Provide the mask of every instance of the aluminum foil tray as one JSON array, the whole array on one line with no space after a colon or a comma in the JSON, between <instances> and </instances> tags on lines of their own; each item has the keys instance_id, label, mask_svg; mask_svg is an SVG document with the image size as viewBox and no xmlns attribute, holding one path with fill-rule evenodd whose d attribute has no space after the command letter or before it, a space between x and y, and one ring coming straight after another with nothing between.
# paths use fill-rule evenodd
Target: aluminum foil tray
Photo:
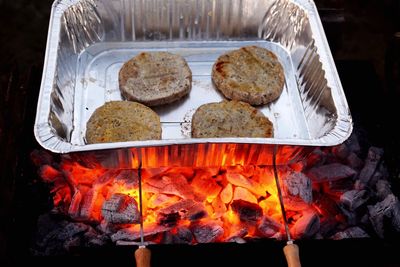
<instances>
[{"instance_id":1,"label":"aluminum foil tray","mask_svg":"<svg viewBox=\"0 0 400 267\"><path fill-rule=\"evenodd\" d=\"M46 56L34 130L38 142L46 149L59 153L112 149L217 143L304 146L332 146L346 141L352 130L352 119L315 4L309 0L92 0L57 0L53 5L48 37ZM211 80L212 65L220 54L247 45L257 45L273 51L278 57L285 70L285 84L283 92L279 99L268 105L258 107L274 124L274 138L215 138L199 139L191 138L191 119L195 110L202 104L221 101L224 97L216 89ZM175 103L154 108L161 118L162 126L162 140L157 140L94 144L85 144L86 123L96 108L109 101L122 99L118 84L118 72L124 62L143 51L167 51L182 55L187 61L194 75L190 95Z\"/></svg>"}]
</instances>

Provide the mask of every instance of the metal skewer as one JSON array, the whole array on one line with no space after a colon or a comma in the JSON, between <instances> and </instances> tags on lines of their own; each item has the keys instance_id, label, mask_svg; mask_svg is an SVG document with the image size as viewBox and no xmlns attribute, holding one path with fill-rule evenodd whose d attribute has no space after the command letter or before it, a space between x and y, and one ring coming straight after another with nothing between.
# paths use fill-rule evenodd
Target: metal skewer
<instances>
[{"instance_id":1,"label":"metal skewer","mask_svg":"<svg viewBox=\"0 0 400 267\"><path fill-rule=\"evenodd\" d=\"M288 264L288 267L301 267L300 259L299 254L299 250L298 246L294 243L292 238L291 237L288 224L286 213L284 206L283 197L281 189L276 163L277 145L274 146L273 155L273 168L274 176L277 188L280 205L282 215L284 223L285 230L287 238L287 243L283 250Z\"/></svg>"},{"instance_id":2,"label":"metal skewer","mask_svg":"<svg viewBox=\"0 0 400 267\"><path fill-rule=\"evenodd\" d=\"M146 245L144 241L144 234L143 219L143 215L142 194L142 175L141 171L142 167L142 163L140 155L139 156L138 178L139 184L139 198L140 220L140 244L138 248L135 252L136 266L139 267L150 267L151 253L151 252L147 247L146 249Z\"/></svg>"}]
</instances>

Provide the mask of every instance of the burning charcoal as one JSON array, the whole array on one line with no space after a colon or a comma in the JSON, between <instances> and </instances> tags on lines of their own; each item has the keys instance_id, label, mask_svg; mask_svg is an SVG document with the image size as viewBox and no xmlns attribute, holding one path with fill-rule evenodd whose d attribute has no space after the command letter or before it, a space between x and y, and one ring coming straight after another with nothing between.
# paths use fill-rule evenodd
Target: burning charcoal
<instances>
[{"instance_id":1,"label":"burning charcoal","mask_svg":"<svg viewBox=\"0 0 400 267\"><path fill-rule=\"evenodd\" d=\"M191 183L192 188L193 188L198 200L200 201L204 201L206 199L214 199L220 192L222 188L217 183L216 179L213 178L209 173L202 171L197 171L195 176Z\"/></svg>"},{"instance_id":2,"label":"burning charcoal","mask_svg":"<svg viewBox=\"0 0 400 267\"><path fill-rule=\"evenodd\" d=\"M332 153L338 158L342 160L345 160L348 156L350 152L349 148L344 144L339 144L341 145L334 146L332 149Z\"/></svg>"},{"instance_id":3,"label":"burning charcoal","mask_svg":"<svg viewBox=\"0 0 400 267\"><path fill-rule=\"evenodd\" d=\"M191 243L193 239L193 235L189 228L185 227L179 227L177 230L176 234L174 237L174 243L183 244L189 244Z\"/></svg>"},{"instance_id":4,"label":"burning charcoal","mask_svg":"<svg viewBox=\"0 0 400 267\"><path fill-rule=\"evenodd\" d=\"M379 180L378 182L377 180L376 186L377 196L380 200L384 200L388 195L392 194L391 187L390 183L386 180Z\"/></svg>"},{"instance_id":5,"label":"burning charcoal","mask_svg":"<svg viewBox=\"0 0 400 267\"><path fill-rule=\"evenodd\" d=\"M89 221L93 220L98 221L100 222L101 216L101 206L104 200L104 197L97 190L93 189L92 189L87 192L83 198L81 203L80 214L81 219Z\"/></svg>"},{"instance_id":6,"label":"burning charcoal","mask_svg":"<svg viewBox=\"0 0 400 267\"><path fill-rule=\"evenodd\" d=\"M170 205L173 203L177 202L179 199L178 197L174 196L170 196L162 194L154 194L149 200L147 206L149 208L165 207L166 205Z\"/></svg>"},{"instance_id":7,"label":"burning charcoal","mask_svg":"<svg viewBox=\"0 0 400 267\"><path fill-rule=\"evenodd\" d=\"M120 228L120 226L112 223L107 222L106 220L102 220L100 224L98 225L96 229L101 232L107 234L112 234L117 232Z\"/></svg>"},{"instance_id":8,"label":"burning charcoal","mask_svg":"<svg viewBox=\"0 0 400 267\"><path fill-rule=\"evenodd\" d=\"M177 174L185 176L188 179L194 176L194 169L191 167L175 167L171 168L165 172L165 175L171 174L175 175ZM220 171L219 170L219 168L207 168L207 170L211 175L212 176L217 175L213 173Z\"/></svg>"},{"instance_id":9,"label":"burning charcoal","mask_svg":"<svg viewBox=\"0 0 400 267\"><path fill-rule=\"evenodd\" d=\"M221 238L224 234L224 229L219 224L212 222L207 223L199 222L191 225L190 228L195 238L198 243L210 243L215 242Z\"/></svg>"},{"instance_id":10,"label":"burning charcoal","mask_svg":"<svg viewBox=\"0 0 400 267\"><path fill-rule=\"evenodd\" d=\"M124 194L116 193L111 196L111 198L104 202L101 211L104 218L107 222L117 224L125 224L140 223L140 213L138 209L138 204L134 198Z\"/></svg>"},{"instance_id":11,"label":"burning charcoal","mask_svg":"<svg viewBox=\"0 0 400 267\"><path fill-rule=\"evenodd\" d=\"M286 209L294 211L300 211L311 208L310 207L310 205L304 202L301 198L289 196L290 195L285 195L283 198L284 204Z\"/></svg>"},{"instance_id":12,"label":"burning charcoal","mask_svg":"<svg viewBox=\"0 0 400 267\"><path fill-rule=\"evenodd\" d=\"M309 238L311 237L319 231L320 227L320 220L318 214L312 210L307 210L309 211L304 212L302 217L298 220L295 223L291 229L291 233L293 237L297 239L300 238Z\"/></svg>"},{"instance_id":13,"label":"burning charcoal","mask_svg":"<svg viewBox=\"0 0 400 267\"><path fill-rule=\"evenodd\" d=\"M189 228L183 226L170 230L172 231L166 232L165 231L162 241L162 243L167 244L191 244L193 240L193 235Z\"/></svg>"},{"instance_id":14,"label":"burning charcoal","mask_svg":"<svg viewBox=\"0 0 400 267\"><path fill-rule=\"evenodd\" d=\"M217 196L212 203L212 205L214 212L214 217L212 218L218 218L222 216L227 210L225 203L221 200L220 196Z\"/></svg>"},{"instance_id":15,"label":"burning charcoal","mask_svg":"<svg viewBox=\"0 0 400 267\"><path fill-rule=\"evenodd\" d=\"M148 180L146 179L152 178L157 176L157 177L161 175L166 173L166 172L171 169L168 167L161 167L157 168L146 168L142 169L142 179L144 180Z\"/></svg>"},{"instance_id":16,"label":"burning charcoal","mask_svg":"<svg viewBox=\"0 0 400 267\"><path fill-rule=\"evenodd\" d=\"M233 200L243 200L248 202L257 204L258 202L256 198L251 192L244 188L240 187L236 187L234 191Z\"/></svg>"},{"instance_id":17,"label":"burning charcoal","mask_svg":"<svg viewBox=\"0 0 400 267\"><path fill-rule=\"evenodd\" d=\"M383 155L383 149L374 147L371 147L368 152L368 155L364 166L359 175L359 179L363 185L367 185L375 172L380 161Z\"/></svg>"},{"instance_id":18,"label":"burning charcoal","mask_svg":"<svg viewBox=\"0 0 400 267\"><path fill-rule=\"evenodd\" d=\"M228 167L227 170L228 173L232 173L234 174L239 173L243 175L248 178L254 175L256 171L256 167L253 165L244 165L246 166L239 165L235 165L237 166Z\"/></svg>"},{"instance_id":19,"label":"burning charcoal","mask_svg":"<svg viewBox=\"0 0 400 267\"><path fill-rule=\"evenodd\" d=\"M170 227L177 225L178 222L181 218L179 212L170 212L172 213L165 214L159 213L157 217L157 222L162 225L168 226L172 226Z\"/></svg>"},{"instance_id":20,"label":"burning charcoal","mask_svg":"<svg viewBox=\"0 0 400 267\"><path fill-rule=\"evenodd\" d=\"M357 209L357 208L361 206L368 201L369 197L370 197L366 190L360 190L362 191L356 190L352 190L344 193L340 198L341 203L342 203L351 211L353 211Z\"/></svg>"},{"instance_id":21,"label":"burning charcoal","mask_svg":"<svg viewBox=\"0 0 400 267\"><path fill-rule=\"evenodd\" d=\"M266 191L259 184L251 179L247 178L244 176L240 174L236 173L226 173L226 177L229 182L233 185L245 188L249 190L251 192L258 196L264 196L266 195Z\"/></svg>"},{"instance_id":22,"label":"burning charcoal","mask_svg":"<svg viewBox=\"0 0 400 267\"><path fill-rule=\"evenodd\" d=\"M237 238L241 238L245 237L248 233L248 232L247 228L241 228L238 230L234 231L226 238L226 242L236 242Z\"/></svg>"},{"instance_id":23,"label":"burning charcoal","mask_svg":"<svg viewBox=\"0 0 400 267\"><path fill-rule=\"evenodd\" d=\"M258 230L263 237L269 238L273 236L282 229L283 226L281 224L271 217L267 216L264 216L258 226Z\"/></svg>"},{"instance_id":24,"label":"burning charcoal","mask_svg":"<svg viewBox=\"0 0 400 267\"><path fill-rule=\"evenodd\" d=\"M341 210L339 206L333 199L328 196L324 194L315 194L314 198L314 202L313 205L315 205L320 214L324 217L329 218L333 218L340 214Z\"/></svg>"},{"instance_id":25,"label":"burning charcoal","mask_svg":"<svg viewBox=\"0 0 400 267\"><path fill-rule=\"evenodd\" d=\"M157 194L159 193L175 195L185 199L193 199L194 195L191 187L184 176L179 174L170 174L167 176L158 177L154 177L144 180L143 187L144 191Z\"/></svg>"},{"instance_id":26,"label":"burning charcoal","mask_svg":"<svg viewBox=\"0 0 400 267\"><path fill-rule=\"evenodd\" d=\"M241 200L234 200L231 205L233 211L238 214L241 221L250 222L255 222L259 220L262 216L263 212L260 206L256 204L247 201Z\"/></svg>"},{"instance_id":27,"label":"burning charcoal","mask_svg":"<svg viewBox=\"0 0 400 267\"><path fill-rule=\"evenodd\" d=\"M205 208L203 204L190 199L186 200L181 200L165 208L159 210L158 215L158 219L157 217L159 223L169 223L166 225L173 225L180 219L188 219L192 221L200 219L206 216L206 212Z\"/></svg>"},{"instance_id":28,"label":"burning charcoal","mask_svg":"<svg viewBox=\"0 0 400 267\"><path fill-rule=\"evenodd\" d=\"M80 191L76 189L71 201L68 211L68 213L71 217L72 218L79 218L80 214L80 204L82 200L82 195Z\"/></svg>"},{"instance_id":29,"label":"burning charcoal","mask_svg":"<svg viewBox=\"0 0 400 267\"><path fill-rule=\"evenodd\" d=\"M124 228L120 230L116 233L112 235L111 236L111 240L114 242L121 240L130 241L134 241L139 239L140 237L140 227L139 225L135 225L133 226L128 228ZM144 235L145 237L154 235L165 232L171 230L171 227L163 226L164 225L159 225L155 223L150 223L152 224L145 224L144 227Z\"/></svg>"},{"instance_id":30,"label":"burning charcoal","mask_svg":"<svg viewBox=\"0 0 400 267\"><path fill-rule=\"evenodd\" d=\"M162 244L174 244L174 239L173 241L174 235L174 234L168 231L169 232L164 232L162 238L160 242ZM119 240L118 242L120 242Z\"/></svg>"},{"instance_id":31,"label":"burning charcoal","mask_svg":"<svg viewBox=\"0 0 400 267\"><path fill-rule=\"evenodd\" d=\"M259 202L258 204L263 210L265 215L266 214L272 214L277 212L276 209L276 207L279 207L279 200L276 198L270 198L272 197L265 199Z\"/></svg>"},{"instance_id":32,"label":"burning charcoal","mask_svg":"<svg viewBox=\"0 0 400 267\"><path fill-rule=\"evenodd\" d=\"M118 174L119 170L115 170L113 169L107 171L102 175L93 183L93 187L96 188L100 189L114 181L116 175Z\"/></svg>"},{"instance_id":33,"label":"burning charcoal","mask_svg":"<svg viewBox=\"0 0 400 267\"><path fill-rule=\"evenodd\" d=\"M322 149L317 148L313 150L307 158L307 160L306 164L309 168L311 167L315 167L320 166L324 164L326 159L326 153L321 150Z\"/></svg>"},{"instance_id":34,"label":"burning charcoal","mask_svg":"<svg viewBox=\"0 0 400 267\"><path fill-rule=\"evenodd\" d=\"M307 176L310 177L313 182L319 182L334 181L350 177L353 177L357 172L353 169L345 165L338 163L334 163L330 164L312 168L308 171Z\"/></svg>"},{"instance_id":35,"label":"burning charcoal","mask_svg":"<svg viewBox=\"0 0 400 267\"><path fill-rule=\"evenodd\" d=\"M110 239L109 238L107 235L101 234L100 234L92 228L91 228L86 232L84 233L83 238L84 246L87 247L98 247L106 245Z\"/></svg>"},{"instance_id":36,"label":"burning charcoal","mask_svg":"<svg viewBox=\"0 0 400 267\"><path fill-rule=\"evenodd\" d=\"M46 182L48 183L52 183L54 182L58 179L64 179L62 172L49 165L44 165L40 167L39 172L40 177Z\"/></svg>"},{"instance_id":37,"label":"burning charcoal","mask_svg":"<svg viewBox=\"0 0 400 267\"><path fill-rule=\"evenodd\" d=\"M230 203L232 199L233 195L233 189L232 184L228 183L225 188L221 191L220 196L222 201L226 204Z\"/></svg>"},{"instance_id":38,"label":"burning charcoal","mask_svg":"<svg viewBox=\"0 0 400 267\"><path fill-rule=\"evenodd\" d=\"M356 170L357 170L361 169L364 164L363 160L360 159L356 153L352 152L347 156L346 162L349 166L350 167Z\"/></svg>"},{"instance_id":39,"label":"burning charcoal","mask_svg":"<svg viewBox=\"0 0 400 267\"><path fill-rule=\"evenodd\" d=\"M104 174L105 170L96 166L96 168L89 168L82 166L79 162L73 161L63 161L60 168L66 177L68 183L75 187L79 187L79 185L86 185L90 186Z\"/></svg>"},{"instance_id":40,"label":"burning charcoal","mask_svg":"<svg viewBox=\"0 0 400 267\"><path fill-rule=\"evenodd\" d=\"M131 189L138 188L138 177L137 170L129 169L123 169L125 170L120 170L116 176L115 177L114 182L123 186L128 189Z\"/></svg>"},{"instance_id":41,"label":"burning charcoal","mask_svg":"<svg viewBox=\"0 0 400 267\"><path fill-rule=\"evenodd\" d=\"M352 227L345 230L346 231L339 232L332 236L331 238L335 240L347 239L352 238L368 238L370 237L364 230L359 227Z\"/></svg>"},{"instance_id":42,"label":"burning charcoal","mask_svg":"<svg viewBox=\"0 0 400 267\"><path fill-rule=\"evenodd\" d=\"M209 176L213 177L218 175L220 171L220 167L209 167L205 168L201 168L196 170L196 175L197 175L199 171L203 173L206 173L208 177ZM193 168L189 168L192 170L193 170Z\"/></svg>"},{"instance_id":43,"label":"burning charcoal","mask_svg":"<svg viewBox=\"0 0 400 267\"><path fill-rule=\"evenodd\" d=\"M300 197L305 203L310 204L311 204L312 200L312 188L310 179L302 173L296 172L288 175L283 181L283 184L288 194L294 197Z\"/></svg>"},{"instance_id":44,"label":"burning charcoal","mask_svg":"<svg viewBox=\"0 0 400 267\"><path fill-rule=\"evenodd\" d=\"M368 206L369 214L370 216L370 220L375 231L377 233L379 237L383 238L384 236L384 222L385 218L392 219L394 211L398 208L399 202L397 198L392 194L390 194L382 201L373 206Z\"/></svg>"}]
</instances>

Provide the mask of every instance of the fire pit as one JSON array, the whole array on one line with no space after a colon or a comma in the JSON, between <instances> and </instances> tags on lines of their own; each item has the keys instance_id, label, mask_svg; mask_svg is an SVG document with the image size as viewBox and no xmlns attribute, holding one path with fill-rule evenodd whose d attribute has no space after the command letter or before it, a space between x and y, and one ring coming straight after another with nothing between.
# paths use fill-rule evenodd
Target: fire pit
<instances>
[{"instance_id":1,"label":"fire pit","mask_svg":"<svg viewBox=\"0 0 400 267\"><path fill-rule=\"evenodd\" d=\"M247 243L267 238L284 239L284 229L272 167L268 166L238 164L233 166L204 167L170 166L142 169L144 232L146 241L152 244L187 244L225 242ZM400 231L400 203L391 190L387 170L382 160L383 150L375 147L370 148L365 159L360 158L360 146L354 134L350 139L343 144L332 148L315 148L307 158L294 164L279 167L279 172L291 235L296 239L334 239L384 237L386 231ZM73 155L63 155L58 163L45 151L35 151L32 156L44 181L51 184L54 206L51 215L47 214L40 219L47 221L57 221L58 228L43 236L38 248L44 253L54 252L52 245L68 250L75 246L98 246L112 243L119 244L140 240L138 198L138 169L107 169L80 154L78 158Z\"/></svg>"}]
</instances>

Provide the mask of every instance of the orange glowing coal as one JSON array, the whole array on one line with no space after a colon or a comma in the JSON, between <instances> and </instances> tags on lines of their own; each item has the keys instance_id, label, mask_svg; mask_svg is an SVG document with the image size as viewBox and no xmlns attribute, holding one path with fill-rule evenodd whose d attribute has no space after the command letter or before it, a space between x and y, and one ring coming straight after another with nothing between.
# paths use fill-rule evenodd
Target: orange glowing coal
<instances>
[{"instance_id":1,"label":"orange glowing coal","mask_svg":"<svg viewBox=\"0 0 400 267\"><path fill-rule=\"evenodd\" d=\"M146 168L142 170L142 199L144 230L147 239L156 242L179 242L183 240L187 243L219 242L236 240L248 237L279 237L283 230L281 213L274 176L271 167L249 165L249 166L236 165L207 168L178 167L158 168ZM115 229L115 236L122 236L129 240L139 239L139 224L140 220L139 203L138 173L136 169L116 169L108 170L98 166L90 168L69 160L63 160L57 168L49 165L42 166L40 174L43 179L53 185L52 193L55 207L75 220L88 222ZM229 155L222 155L224 162L229 159Z\"/></svg>"}]
</instances>

